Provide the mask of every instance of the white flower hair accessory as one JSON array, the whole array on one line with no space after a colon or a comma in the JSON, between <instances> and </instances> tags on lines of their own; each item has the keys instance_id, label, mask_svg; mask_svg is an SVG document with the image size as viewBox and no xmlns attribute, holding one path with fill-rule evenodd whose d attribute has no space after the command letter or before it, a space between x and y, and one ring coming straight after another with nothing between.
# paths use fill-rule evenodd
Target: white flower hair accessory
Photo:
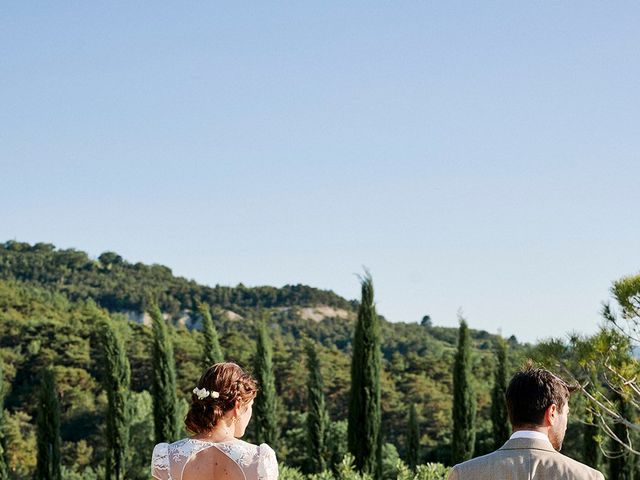
<instances>
[{"instance_id":1,"label":"white flower hair accessory","mask_svg":"<svg viewBox=\"0 0 640 480\"><path fill-rule=\"evenodd\" d=\"M219 392L215 391L209 391L205 388L201 388L195 387L192 392L197 396L199 400L202 400L210 396L212 398L217 399L219 396Z\"/></svg>"}]
</instances>

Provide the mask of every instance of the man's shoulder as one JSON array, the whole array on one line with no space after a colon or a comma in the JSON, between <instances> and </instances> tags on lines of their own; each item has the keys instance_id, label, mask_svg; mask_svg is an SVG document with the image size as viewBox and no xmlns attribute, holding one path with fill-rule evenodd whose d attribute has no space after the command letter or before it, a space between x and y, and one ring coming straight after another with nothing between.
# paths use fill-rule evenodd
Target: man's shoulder
<instances>
[{"instance_id":1,"label":"man's shoulder","mask_svg":"<svg viewBox=\"0 0 640 480\"><path fill-rule=\"evenodd\" d=\"M572 458L562 454L558 452L555 452L555 456L557 459L558 463L562 463L566 466L567 470L574 472L579 473L580 478L599 479L597 480L604 479L603 474L597 470L591 467Z\"/></svg>"},{"instance_id":2,"label":"man's shoulder","mask_svg":"<svg viewBox=\"0 0 640 480\"><path fill-rule=\"evenodd\" d=\"M509 455L504 451L500 449L495 451L463 462L455 465L453 469L460 471L464 471L475 470L484 466L488 465L492 465L500 460L504 457Z\"/></svg>"},{"instance_id":3,"label":"man's shoulder","mask_svg":"<svg viewBox=\"0 0 640 480\"><path fill-rule=\"evenodd\" d=\"M527 465L531 457L523 454L522 450L514 450L500 449L493 452L458 464L453 467L449 479L482 478L483 473L488 474L490 478L501 470L507 470L513 472L519 471L523 473L529 469L530 465ZM554 469L558 474L558 478L574 478L594 480L604 480L602 473L588 466L558 452L536 450L532 457L544 457L545 468ZM514 478L518 478L517 474Z\"/></svg>"}]
</instances>

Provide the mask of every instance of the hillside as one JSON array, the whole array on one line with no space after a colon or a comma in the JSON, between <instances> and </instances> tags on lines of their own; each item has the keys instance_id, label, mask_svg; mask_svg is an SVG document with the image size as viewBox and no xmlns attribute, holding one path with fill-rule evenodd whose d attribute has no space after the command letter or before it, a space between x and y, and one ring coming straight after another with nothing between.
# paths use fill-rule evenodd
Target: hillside
<instances>
[{"instance_id":1,"label":"hillside","mask_svg":"<svg viewBox=\"0 0 640 480\"><path fill-rule=\"evenodd\" d=\"M105 395L100 388L100 359L93 333L97 304L108 311L124 335L132 368L135 408L132 442L143 461L134 465L130 478L145 478L146 463L152 447L150 397L150 329L144 325L143 309L149 294L161 299L162 310L173 319L171 332L175 346L179 395L184 400L201 372L201 339L197 317L191 313L197 299L210 303L226 357L250 368L255 347L253 322L259 308L269 316L283 435L278 451L280 460L297 467L305 458L303 435L306 373L300 339L305 336L318 341L329 410L332 420L332 442L339 453L344 451L351 345L356 302L346 300L331 292L300 285L284 287L207 287L173 275L168 267L128 263L116 254L107 252L95 260L76 250L58 250L50 245L7 242L0 249L0 336L0 352L5 363L5 380L11 385L6 403L14 443L10 446L17 478L29 478L31 464L26 452L33 452L33 397L37 385L34 379L43 365L54 364L62 394L64 464L82 470L102 462L104 454L102 430ZM382 322L383 348L382 408L387 456L404 453L408 404L417 403L425 460L448 462L449 452L452 387L451 369L456 341L456 329L410 323ZM478 399L477 452L489 451L491 444L489 406L492 381L494 336L482 331L472 331L474 346L473 365ZM518 364L527 349L512 338L509 342L511 365ZM135 314L141 322L130 321Z\"/></svg>"},{"instance_id":2,"label":"hillside","mask_svg":"<svg viewBox=\"0 0 640 480\"><path fill-rule=\"evenodd\" d=\"M0 245L0 279L13 279L26 282L65 294L72 300L91 298L101 306L111 311L143 311L147 299L151 296L158 301L162 310L176 316L182 310L193 310L197 298L213 306L241 310L260 307L269 308L297 306L310 307L321 305L352 311L356 305L330 291L322 290L303 285L289 285L279 288L268 286L248 288L241 284L235 287L217 285L213 287L199 285L194 281L172 275L171 269L162 265L147 265L140 263L131 264L115 252L105 252L96 259L92 259L84 252L73 249L57 249L53 245L45 243L30 244L16 241L9 241Z\"/></svg>"}]
</instances>

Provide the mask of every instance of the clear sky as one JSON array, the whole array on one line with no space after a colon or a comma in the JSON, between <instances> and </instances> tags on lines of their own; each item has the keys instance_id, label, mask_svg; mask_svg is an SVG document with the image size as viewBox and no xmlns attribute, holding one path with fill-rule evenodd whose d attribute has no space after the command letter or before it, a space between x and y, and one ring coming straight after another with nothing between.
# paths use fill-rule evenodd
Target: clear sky
<instances>
[{"instance_id":1,"label":"clear sky","mask_svg":"<svg viewBox=\"0 0 640 480\"><path fill-rule=\"evenodd\" d=\"M428 313L437 325L457 325L456 313L461 307L471 326L528 340L576 331L593 332L600 321L599 310L613 279L639 272L640 130L640 5L636 2L324 2L222 3L205 2L4 2L0 10L0 240L43 241L84 250L95 256L112 249L131 261L166 264L177 274L208 284L282 285L296 282L333 290L350 299L360 295L356 274L366 265L373 275L379 312L394 321L418 321Z\"/></svg>"}]
</instances>

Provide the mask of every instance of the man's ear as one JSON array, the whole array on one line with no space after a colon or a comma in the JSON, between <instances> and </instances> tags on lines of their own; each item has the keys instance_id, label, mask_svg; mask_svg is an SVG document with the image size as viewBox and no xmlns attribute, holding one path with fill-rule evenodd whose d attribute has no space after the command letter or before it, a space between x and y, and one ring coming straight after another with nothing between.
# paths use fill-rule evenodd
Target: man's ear
<instances>
[{"instance_id":1,"label":"man's ear","mask_svg":"<svg viewBox=\"0 0 640 480\"><path fill-rule=\"evenodd\" d=\"M544 418L545 420L545 424L549 426L550 426L554 425L557 420L559 412L557 407L556 404L552 404L546 409Z\"/></svg>"}]
</instances>

